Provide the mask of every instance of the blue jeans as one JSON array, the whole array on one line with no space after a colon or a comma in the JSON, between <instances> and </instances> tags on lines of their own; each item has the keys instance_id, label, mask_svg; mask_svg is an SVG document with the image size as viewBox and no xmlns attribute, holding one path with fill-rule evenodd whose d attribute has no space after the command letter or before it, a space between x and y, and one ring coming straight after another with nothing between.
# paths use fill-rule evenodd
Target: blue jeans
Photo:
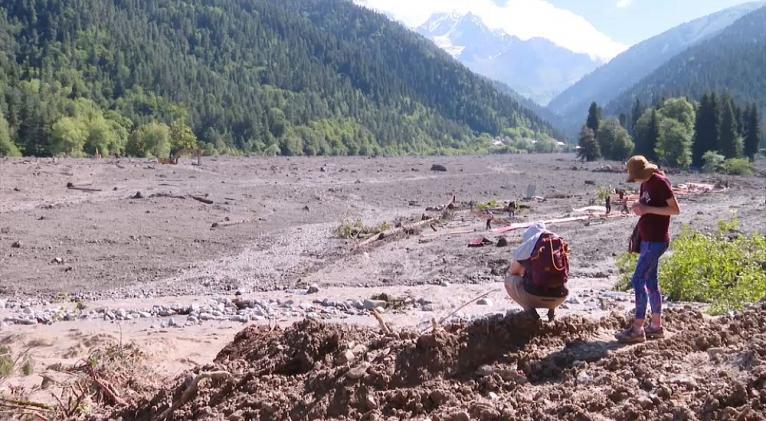
<instances>
[{"instance_id":1,"label":"blue jeans","mask_svg":"<svg viewBox=\"0 0 766 421\"><path fill-rule=\"evenodd\" d=\"M647 301L650 303L652 314L661 314L662 298L660 292L658 280L658 266L660 258L668 248L669 243L661 242L641 242L640 255L632 280L632 285L635 292L635 300L636 304L635 317L638 321L646 318Z\"/></svg>"}]
</instances>

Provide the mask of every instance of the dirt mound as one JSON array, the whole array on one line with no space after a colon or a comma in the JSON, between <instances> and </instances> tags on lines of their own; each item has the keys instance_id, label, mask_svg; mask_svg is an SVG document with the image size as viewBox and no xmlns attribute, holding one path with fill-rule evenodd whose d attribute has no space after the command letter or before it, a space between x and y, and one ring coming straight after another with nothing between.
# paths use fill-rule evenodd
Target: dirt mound
<instances>
[{"instance_id":1,"label":"dirt mound","mask_svg":"<svg viewBox=\"0 0 766 421\"><path fill-rule=\"evenodd\" d=\"M151 419L176 404L166 419L334 419L429 418L436 420L492 419L763 419L766 406L766 303L732 317L710 320L690 309L667 311L667 327L672 337L623 348L610 339L611 333L628 321L618 313L596 322L573 316L548 324L519 315L492 318L424 334L407 330L386 336L370 329L303 321L283 330L254 325L240 332L232 343L222 350L213 364L184 375L173 388L159 392L152 400L118 414L127 419ZM198 383L193 379L207 373L221 373Z\"/></svg>"}]
</instances>

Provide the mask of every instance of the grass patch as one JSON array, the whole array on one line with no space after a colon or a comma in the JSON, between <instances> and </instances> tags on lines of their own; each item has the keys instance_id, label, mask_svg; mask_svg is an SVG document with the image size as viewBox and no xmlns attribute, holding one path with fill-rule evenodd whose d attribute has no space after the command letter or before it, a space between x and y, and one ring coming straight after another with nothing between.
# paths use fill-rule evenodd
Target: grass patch
<instances>
[{"instance_id":1,"label":"grass patch","mask_svg":"<svg viewBox=\"0 0 766 421\"><path fill-rule=\"evenodd\" d=\"M29 376L33 374L35 365L34 360L30 357L26 357L21 366L21 373L25 376Z\"/></svg>"},{"instance_id":2,"label":"grass patch","mask_svg":"<svg viewBox=\"0 0 766 421\"><path fill-rule=\"evenodd\" d=\"M766 296L766 237L759 234L744 235L738 232L739 226L737 220L720 222L718 231L708 234L694 231L686 226L672 243L670 252L662 260L660 267L660 284L663 292L671 301L690 301L711 303L711 314L722 314L732 310L740 310L746 305L759 301ZM623 275L617 286L618 289L630 289L630 275L635 271L637 256L630 257L624 255L617 259L617 267Z\"/></svg>"},{"instance_id":3,"label":"grass patch","mask_svg":"<svg viewBox=\"0 0 766 421\"><path fill-rule=\"evenodd\" d=\"M493 199L483 203L479 203L475 206L478 210L485 211L489 209L496 209L502 206L494 199Z\"/></svg>"},{"instance_id":4,"label":"grass patch","mask_svg":"<svg viewBox=\"0 0 766 421\"><path fill-rule=\"evenodd\" d=\"M362 237L366 237L370 235L374 235L391 229L391 225L385 222L375 226L368 226L363 223L361 219L347 219L342 221L340 225L335 229L334 233L337 238L344 239L354 239Z\"/></svg>"}]
</instances>

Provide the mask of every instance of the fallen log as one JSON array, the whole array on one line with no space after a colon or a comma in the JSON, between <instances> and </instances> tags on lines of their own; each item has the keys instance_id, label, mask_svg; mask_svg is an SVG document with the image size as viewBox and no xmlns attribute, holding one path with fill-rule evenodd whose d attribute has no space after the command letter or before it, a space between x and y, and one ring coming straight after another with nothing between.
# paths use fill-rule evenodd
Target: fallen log
<instances>
[{"instance_id":1,"label":"fallen log","mask_svg":"<svg viewBox=\"0 0 766 421\"><path fill-rule=\"evenodd\" d=\"M195 200L200 201L198 202L204 203L209 205L214 203L214 201L203 197L192 195L188 195Z\"/></svg>"},{"instance_id":2,"label":"fallen log","mask_svg":"<svg viewBox=\"0 0 766 421\"><path fill-rule=\"evenodd\" d=\"M66 185L67 189L88 192L98 192L103 191L100 189L91 188L83 187L79 187L70 182L69 181Z\"/></svg>"},{"instance_id":3,"label":"fallen log","mask_svg":"<svg viewBox=\"0 0 766 421\"><path fill-rule=\"evenodd\" d=\"M383 239L399 233L418 228L425 225L429 225L436 222L441 218L430 218L411 224L407 225L403 225L397 228L389 229L373 235L355 246L356 249L362 248L378 240L382 240Z\"/></svg>"},{"instance_id":4,"label":"fallen log","mask_svg":"<svg viewBox=\"0 0 766 421\"><path fill-rule=\"evenodd\" d=\"M390 334L392 331L391 329L386 323L379 312L375 309L373 308L371 312L371 313L375 318L381 326L381 330L386 334Z\"/></svg>"}]
</instances>

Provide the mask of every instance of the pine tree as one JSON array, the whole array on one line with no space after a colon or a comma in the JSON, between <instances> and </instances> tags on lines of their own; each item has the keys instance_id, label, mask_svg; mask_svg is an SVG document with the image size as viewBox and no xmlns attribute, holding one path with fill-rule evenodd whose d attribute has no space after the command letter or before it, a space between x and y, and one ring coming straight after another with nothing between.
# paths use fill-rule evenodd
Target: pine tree
<instances>
[{"instance_id":1,"label":"pine tree","mask_svg":"<svg viewBox=\"0 0 766 421\"><path fill-rule=\"evenodd\" d=\"M635 136L635 132L636 126L638 120L641 116L643 112L642 104L638 98L636 98L631 111L631 121L628 130L631 135Z\"/></svg>"},{"instance_id":2,"label":"pine tree","mask_svg":"<svg viewBox=\"0 0 766 421\"><path fill-rule=\"evenodd\" d=\"M705 93L702 98L697 112L695 124L695 135L693 143L692 154L693 164L696 168L704 165L703 155L709 151L715 151L718 135L718 109L715 94L709 94Z\"/></svg>"},{"instance_id":3,"label":"pine tree","mask_svg":"<svg viewBox=\"0 0 766 421\"><path fill-rule=\"evenodd\" d=\"M724 96L721 103L721 124L717 146L717 150L728 159L735 158L741 156L742 150L741 139L738 134L735 111L730 98Z\"/></svg>"},{"instance_id":4,"label":"pine tree","mask_svg":"<svg viewBox=\"0 0 766 421\"><path fill-rule=\"evenodd\" d=\"M760 118L758 109L756 104L752 104L750 108L746 109L744 122L745 126L744 151L745 156L753 160L758 151L760 140Z\"/></svg>"},{"instance_id":5,"label":"pine tree","mask_svg":"<svg viewBox=\"0 0 766 421\"><path fill-rule=\"evenodd\" d=\"M578 144L579 148L577 152L578 158L588 161L593 161L599 159L601 155L594 131L587 126L583 126L580 133Z\"/></svg>"},{"instance_id":6,"label":"pine tree","mask_svg":"<svg viewBox=\"0 0 766 421\"><path fill-rule=\"evenodd\" d=\"M592 102L589 108L588 115L586 123L586 127L592 130L594 134L597 133L600 125L601 115L601 110L599 106L598 106L596 102Z\"/></svg>"}]
</instances>

